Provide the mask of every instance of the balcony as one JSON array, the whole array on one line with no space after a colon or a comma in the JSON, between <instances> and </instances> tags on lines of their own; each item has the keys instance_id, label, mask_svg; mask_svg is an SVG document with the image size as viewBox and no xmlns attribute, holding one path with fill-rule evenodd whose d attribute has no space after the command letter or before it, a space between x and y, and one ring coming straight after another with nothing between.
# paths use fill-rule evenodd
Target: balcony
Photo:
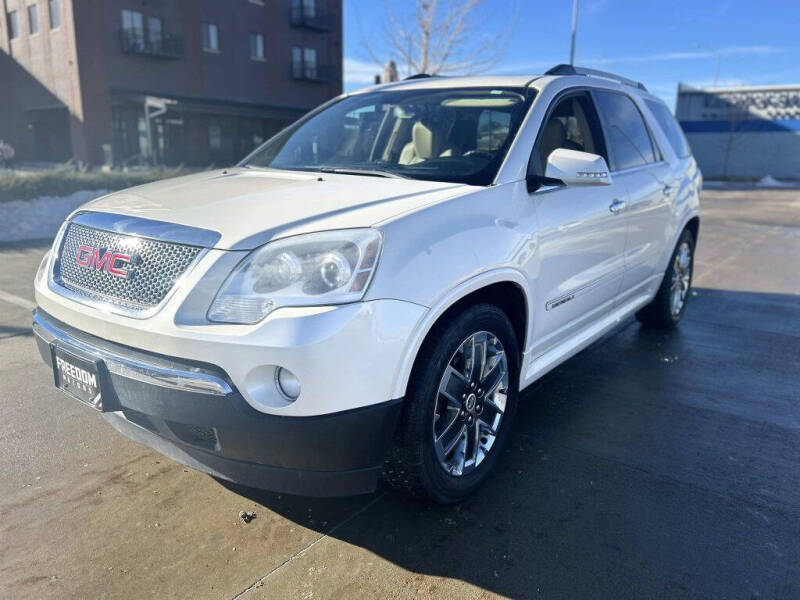
<instances>
[{"instance_id":1,"label":"balcony","mask_svg":"<svg viewBox=\"0 0 800 600\"><path fill-rule=\"evenodd\" d=\"M319 31L330 31L332 20L330 15L325 12L320 12L320 10L309 11L307 7L301 6L292 6L290 12L290 22L292 26L298 27L302 27Z\"/></svg>"},{"instance_id":2,"label":"balcony","mask_svg":"<svg viewBox=\"0 0 800 600\"><path fill-rule=\"evenodd\" d=\"M303 61L291 63L291 77L296 80L325 83L332 81L338 78L334 68L329 65L320 65Z\"/></svg>"},{"instance_id":3,"label":"balcony","mask_svg":"<svg viewBox=\"0 0 800 600\"><path fill-rule=\"evenodd\" d=\"M120 29L121 49L123 53L167 59L177 59L183 57L183 41L181 36L171 34L150 32L148 36L143 31L136 29Z\"/></svg>"}]
</instances>

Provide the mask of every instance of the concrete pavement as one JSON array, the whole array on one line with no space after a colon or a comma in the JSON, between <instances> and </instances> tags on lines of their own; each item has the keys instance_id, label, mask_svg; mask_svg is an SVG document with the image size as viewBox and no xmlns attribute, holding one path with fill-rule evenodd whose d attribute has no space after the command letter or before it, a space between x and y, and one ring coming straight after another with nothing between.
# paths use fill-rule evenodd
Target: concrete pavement
<instances>
[{"instance_id":1,"label":"concrete pavement","mask_svg":"<svg viewBox=\"0 0 800 600\"><path fill-rule=\"evenodd\" d=\"M32 301L30 284L45 246L33 244L0 248L0 348L0 587L3 596L17 598L67 597L274 598L412 597L477 598L492 596L559 598L797 598L800 592L800 294L800 191L711 191L705 193L694 294L679 332L669 334L643 330L632 320L525 391L511 443L497 472L476 496L458 507L431 506L384 489L368 496L334 500L304 499L227 485L180 466L118 435L93 411L58 393L33 344L26 305L8 297ZM258 517L247 525L238 518L239 510L254 510Z\"/></svg>"}]
</instances>

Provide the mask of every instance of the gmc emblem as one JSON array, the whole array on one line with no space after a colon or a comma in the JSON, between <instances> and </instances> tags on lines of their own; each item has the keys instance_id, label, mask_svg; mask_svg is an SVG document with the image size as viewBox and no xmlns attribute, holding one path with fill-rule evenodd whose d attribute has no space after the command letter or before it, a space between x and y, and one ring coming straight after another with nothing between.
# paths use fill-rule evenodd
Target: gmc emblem
<instances>
[{"instance_id":1,"label":"gmc emblem","mask_svg":"<svg viewBox=\"0 0 800 600\"><path fill-rule=\"evenodd\" d=\"M132 274L128 267L132 261L132 256L130 255L104 249L98 249L87 246L80 246L77 251L76 256L76 264L83 268L94 268L118 277L129 278Z\"/></svg>"}]
</instances>

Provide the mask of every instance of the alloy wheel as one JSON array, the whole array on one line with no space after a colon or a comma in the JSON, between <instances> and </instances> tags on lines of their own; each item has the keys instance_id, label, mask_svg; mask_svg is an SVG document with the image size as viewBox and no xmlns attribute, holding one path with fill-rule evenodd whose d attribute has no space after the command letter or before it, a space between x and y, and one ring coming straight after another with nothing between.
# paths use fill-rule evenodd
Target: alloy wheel
<instances>
[{"instance_id":1,"label":"alloy wheel","mask_svg":"<svg viewBox=\"0 0 800 600\"><path fill-rule=\"evenodd\" d=\"M436 455L440 466L450 475L463 476L477 468L489 453L495 443L506 407L509 378L508 362L504 348L498 337L486 331L481 331L473 334L463 341L451 358L442 376L438 390L433 420L433 438Z\"/></svg>"},{"instance_id":2,"label":"alloy wheel","mask_svg":"<svg viewBox=\"0 0 800 600\"><path fill-rule=\"evenodd\" d=\"M670 309L673 317L679 317L684 306L690 287L692 268L692 250L690 245L687 241L683 241L680 245L675 255L673 263L673 268L670 292Z\"/></svg>"}]
</instances>

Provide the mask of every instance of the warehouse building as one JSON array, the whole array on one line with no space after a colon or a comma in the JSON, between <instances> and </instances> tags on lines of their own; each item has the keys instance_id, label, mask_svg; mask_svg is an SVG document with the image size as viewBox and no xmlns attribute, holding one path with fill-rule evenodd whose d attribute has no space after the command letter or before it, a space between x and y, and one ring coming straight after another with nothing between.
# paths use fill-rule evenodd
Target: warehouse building
<instances>
[{"instance_id":1,"label":"warehouse building","mask_svg":"<svg viewBox=\"0 0 800 600\"><path fill-rule=\"evenodd\" d=\"M765 86L716 89L700 89L679 85L676 114L686 134L699 165L706 179L760 179L769 175L779 179L800 179L800 85Z\"/></svg>"}]
</instances>

